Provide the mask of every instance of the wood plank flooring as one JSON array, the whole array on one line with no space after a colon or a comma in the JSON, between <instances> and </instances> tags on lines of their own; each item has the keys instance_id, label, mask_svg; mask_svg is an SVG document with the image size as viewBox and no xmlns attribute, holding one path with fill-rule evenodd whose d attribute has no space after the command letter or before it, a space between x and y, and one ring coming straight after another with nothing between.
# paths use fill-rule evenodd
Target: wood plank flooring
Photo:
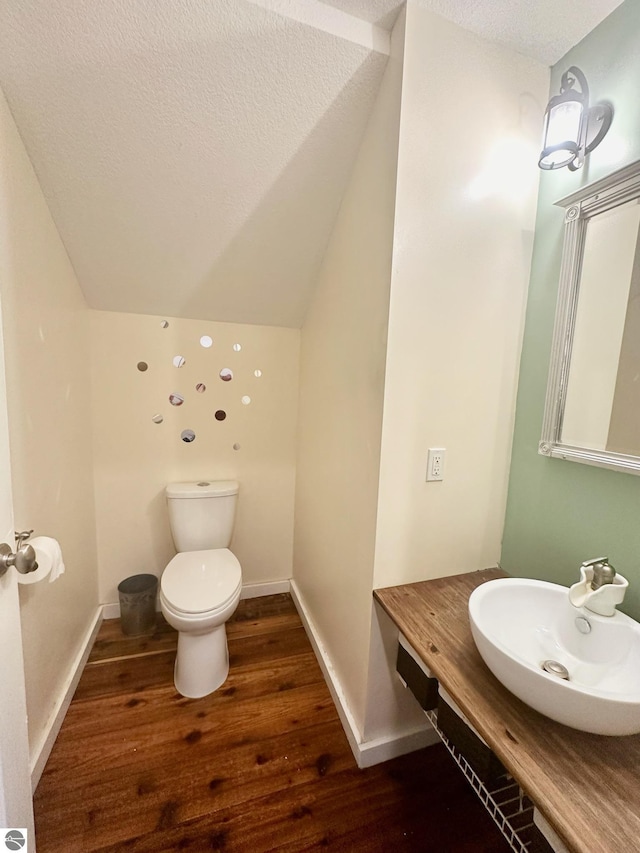
<instances>
[{"instance_id":1,"label":"wood plank flooring","mask_svg":"<svg viewBox=\"0 0 640 853\"><path fill-rule=\"evenodd\" d=\"M357 768L320 670L290 596L280 595L242 601L227 626L231 669L225 685L206 699L190 700L178 695L172 681L177 634L158 616L157 630L151 637L124 638L118 620L104 622L35 795L37 853L116 853L162 853L166 851L224 851L228 853L290 853L328 849L345 853L507 853L508 847L446 751L439 745L362 771Z\"/></svg>"}]
</instances>

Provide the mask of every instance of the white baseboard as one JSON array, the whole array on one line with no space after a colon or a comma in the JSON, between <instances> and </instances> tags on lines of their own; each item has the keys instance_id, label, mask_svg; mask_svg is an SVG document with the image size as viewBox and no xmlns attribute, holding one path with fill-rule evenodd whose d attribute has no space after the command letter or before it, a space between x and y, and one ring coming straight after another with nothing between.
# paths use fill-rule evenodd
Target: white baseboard
<instances>
[{"instance_id":1,"label":"white baseboard","mask_svg":"<svg viewBox=\"0 0 640 853\"><path fill-rule=\"evenodd\" d=\"M289 592L291 583L289 579L282 580L242 585L241 599L246 599ZM108 603L102 605L102 615L105 620L120 618L120 607L119 603ZM159 599L155 610L160 611Z\"/></svg>"},{"instance_id":2,"label":"white baseboard","mask_svg":"<svg viewBox=\"0 0 640 853\"><path fill-rule=\"evenodd\" d=\"M102 614L104 620L109 620L113 619L120 618L120 608L119 603L111 603L107 604L102 604Z\"/></svg>"},{"instance_id":3,"label":"white baseboard","mask_svg":"<svg viewBox=\"0 0 640 853\"><path fill-rule=\"evenodd\" d=\"M405 731L392 733L388 736L369 741L364 741L348 705L344 691L326 649L321 640L295 581L291 580L291 594L321 668L358 767L365 768L439 742L439 737L433 729L422 726Z\"/></svg>"},{"instance_id":4,"label":"white baseboard","mask_svg":"<svg viewBox=\"0 0 640 853\"><path fill-rule=\"evenodd\" d=\"M359 766L361 735L346 701L342 687L326 650L323 645L296 583L292 580L290 586L291 595L319 664L335 705L351 749Z\"/></svg>"},{"instance_id":5,"label":"white baseboard","mask_svg":"<svg viewBox=\"0 0 640 853\"><path fill-rule=\"evenodd\" d=\"M290 592L291 582L288 578L280 581L265 582L243 585L241 593L241 599L247 599Z\"/></svg>"},{"instance_id":6,"label":"white baseboard","mask_svg":"<svg viewBox=\"0 0 640 853\"><path fill-rule=\"evenodd\" d=\"M398 734L394 734L359 744L360 757L357 761L360 768L366 768L429 746L440 743L440 739L436 731L430 726L424 727L424 725Z\"/></svg>"},{"instance_id":7,"label":"white baseboard","mask_svg":"<svg viewBox=\"0 0 640 853\"><path fill-rule=\"evenodd\" d=\"M78 684L103 618L103 609L98 607L81 642L79 650L71 664L61 691L55 704L54 709L41 736L40 740L30 757L30 769L32 792L35 791Z\"/></svg>"},{"instance_id":8,"label":"white baseboard","mask_svg":"<svg viewBox=\"0 0 640 853\"><path fill-rule=\"evenodd\" d=\"M120 618L120 607L119 603L108 603L101 605L103 618L104 620L108 620ZM159 600L156 603L156 611L160 613L160 605Z\"/></svg>"}]
</instances>

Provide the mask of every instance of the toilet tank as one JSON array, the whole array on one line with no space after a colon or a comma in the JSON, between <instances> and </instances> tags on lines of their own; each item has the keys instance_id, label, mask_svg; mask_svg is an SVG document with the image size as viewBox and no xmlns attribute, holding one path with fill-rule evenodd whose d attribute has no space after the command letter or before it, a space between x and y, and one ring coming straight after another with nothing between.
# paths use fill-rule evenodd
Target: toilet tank
<instances>
[{"instance_id":1,"label":"toilet tank","mask_svg":"<svg viewBox=\"0 0 640 853\"><path fill-rule=\"evenodd\" d=\"M171 532L177 552L223 548L228 548L232 536L239 485L236 481L204 481L168 484L166 492Z\"/></svg>"}]
</instances>

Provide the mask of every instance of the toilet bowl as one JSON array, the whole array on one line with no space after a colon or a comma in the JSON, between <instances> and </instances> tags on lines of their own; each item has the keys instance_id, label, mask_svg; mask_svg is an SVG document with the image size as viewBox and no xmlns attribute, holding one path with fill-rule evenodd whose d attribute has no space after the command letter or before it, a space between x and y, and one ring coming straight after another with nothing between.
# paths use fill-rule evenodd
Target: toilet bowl
<instances>
[{"instance_id":1,"label":"toilet bowl","mask_svg":"<svg viewBox=\"0 0 640 853\"><path fill-rule=\"evenodd\" d=\"M160 583L160 606L167 622L179 632L174 674L174 682L178 693L189 698L201 698L218 689L228 677L229 663L225 623L235 611L240 598L242 580L240 563L232 552L226 548L180 552L169 562L162 575Z\"/></svg>"}]
</instances>

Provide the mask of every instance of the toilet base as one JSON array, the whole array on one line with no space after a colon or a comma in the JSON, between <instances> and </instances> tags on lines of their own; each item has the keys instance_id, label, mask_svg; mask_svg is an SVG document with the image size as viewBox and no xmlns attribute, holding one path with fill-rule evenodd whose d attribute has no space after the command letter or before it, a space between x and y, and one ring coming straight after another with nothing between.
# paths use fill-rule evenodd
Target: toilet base
<instances>
[{"instance_id":1,"label":"toilet base","mask_svg":"<svg viewBox=\"0 0 640 853\"><path fill-rule=\"evenodd\" d=\"M217 690L226 680L229 670L229 661L225 622L212 630L201 634L179 632L177 652L174 670L174 682L177 692L187 698L201 698Z\"/></svg>"}]
</instances>

